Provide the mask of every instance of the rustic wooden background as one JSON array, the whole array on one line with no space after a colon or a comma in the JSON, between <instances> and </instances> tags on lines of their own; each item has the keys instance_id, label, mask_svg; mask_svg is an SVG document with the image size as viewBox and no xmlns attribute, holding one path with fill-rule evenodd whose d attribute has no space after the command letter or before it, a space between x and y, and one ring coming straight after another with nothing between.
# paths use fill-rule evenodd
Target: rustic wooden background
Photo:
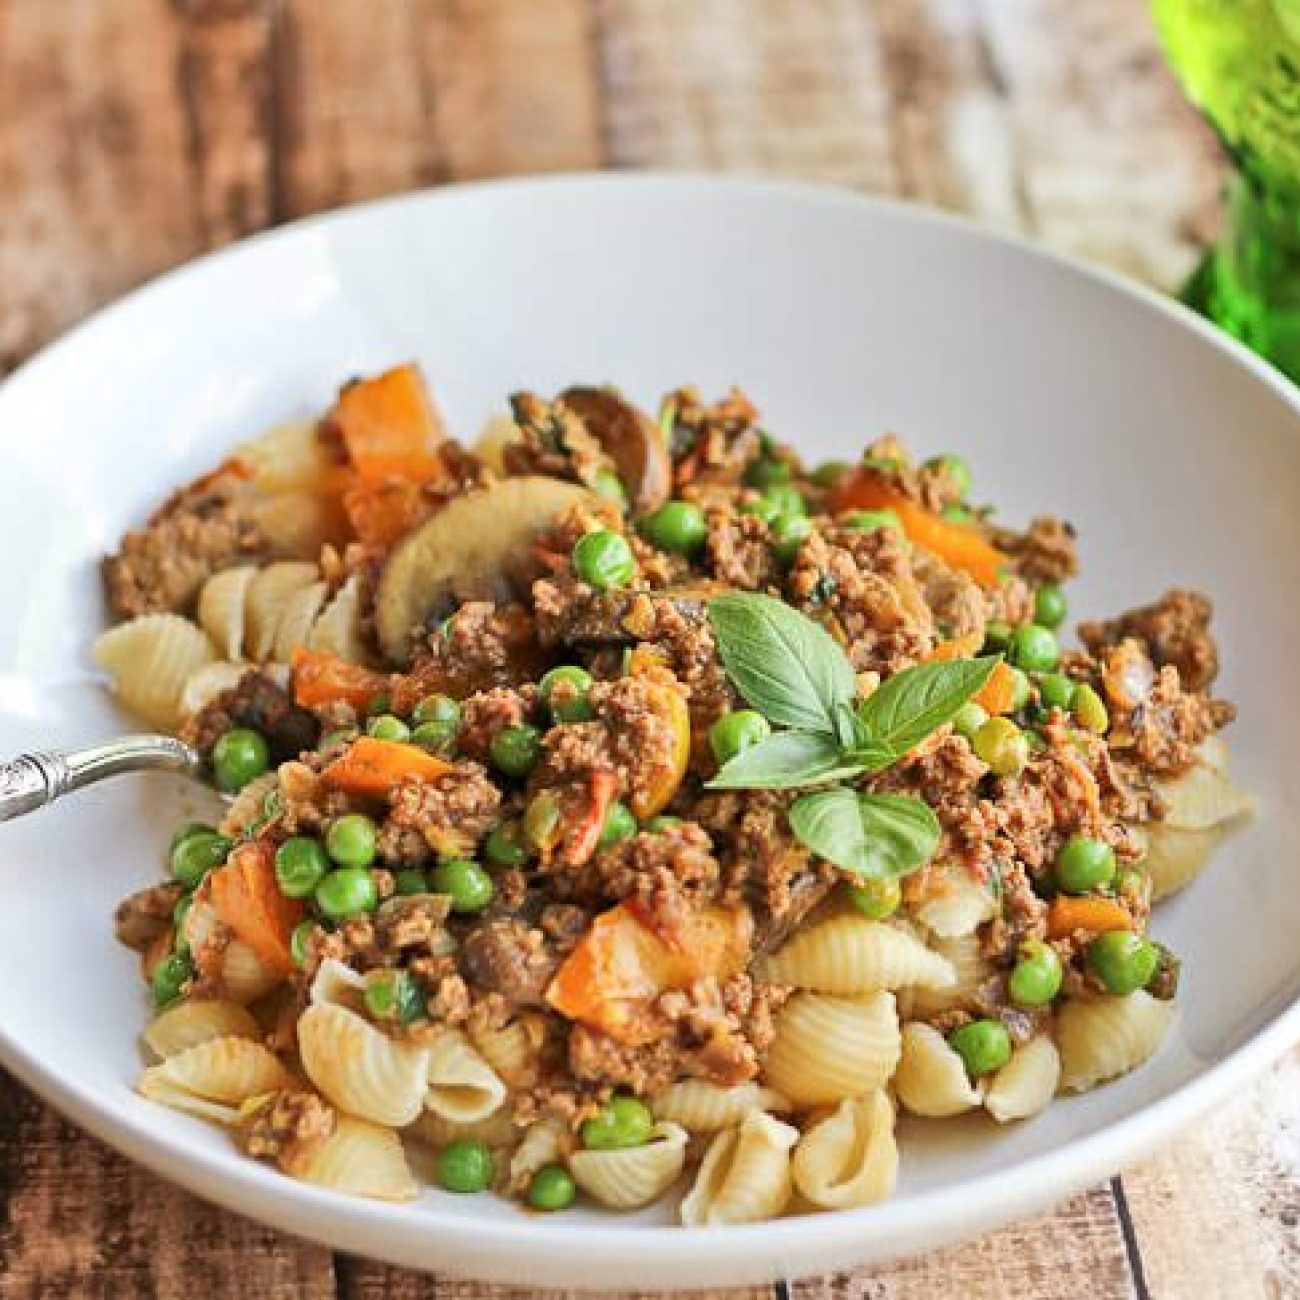
<instances>
[{"instance_id":1,"label":"rustic wooden background","mask_svg":"<svg viewBox=\"0 0 1300 1300\"><path fill-rule=\"evenodd\" d=\"M0 374L97 305L164 268L271 223L370 196L476 176L614 166L756 171L834 182L939 205L1168 286L1178 280L1214 224L1218 153L1163 72L1141 0L0 0ZM1157 1157L1040 1218L924 1258L785 1288L730 1293L729 1300L901 1300L1090 1297L1094 1300L1273 1300L1300 1295L1300 1060L1292 1057L1249 1093ZM0 1074L0 1297L270 1297L524 1300L527 1294L405 1273L298 1242L196 1201L119 1159Z\"/></svg>"}]
</instances>

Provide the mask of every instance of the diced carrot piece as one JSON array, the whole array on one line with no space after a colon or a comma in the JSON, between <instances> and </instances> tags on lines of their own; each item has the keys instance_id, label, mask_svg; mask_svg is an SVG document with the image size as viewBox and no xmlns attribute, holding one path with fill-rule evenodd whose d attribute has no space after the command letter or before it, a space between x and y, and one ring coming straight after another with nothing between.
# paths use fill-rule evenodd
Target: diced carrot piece
<instances>
[{"instance_id":1,"label":"diced carrot piece","mask_svg":"<svg viewBox=\"0 0 1300 1300\"><path fill-rule=\"evenodd\" d=\"M335 702L343 702L364 711L373 700L388 689L387 676L323 651L313 651L299 646L293 653L292 668L293 695L296 702L305 709Z\"/></svg>"},{"instance_id":2,"label":"diced carrot piece","mask_svg":"<svg viewBox=\"0 0 1300 1300\"><path fill-rule=\"evenodd\" d=\"M987 683L971 698L991 715L995 716L1008 713L1012 710L1015 698L1016 676L1015 671L1002 660L995 667Z\"/></svg>"},{"instance_id":3,"label":"diced carrot piece","mask_svg":"<svg viewBox=\"0 0 1300 1300\"><path fill-rule=\"evenodd\" d=\"M264 841L252 840L239 845L232 851L225 865L212 872L209 878L211 901L221 920L264 962L282 975L292 975L296 969L290 945L292 931L307 913L302 900L289 899L280 892L275 875L273 847Z\"/></svg>"},{"instance_id":4,"label":"diced carrot piece","mask_svg":"<svg viewBox=\"0 0 1300 1300\"><path fill-rule=\"evenodd\" d=\"M835 514L854 509L880 510L889 509L896 513L907 537L917 545L932 552L952 566L964 570L987 589L996 586L1007 557L971 526L949 521L917 504L907 497L884 476L865 466L843 478L830 493L830 509Z\"/></svg>"},{"instance_id":5,"label":"diced carrot piece","mask_svg":"<svg viewBox=\"0 0 1300 1300\"><path fill-rule=\"evenodd\" d=\"M418 525L431 513L431 503L414 480L394 476L378 479L365 478L357 475L354 482L343 492L342 502L351 529L357 540L368 545L387 549Z\"/></svg>"},{"instance_id":6,"label":"diced carrot piece","mask_svg":"<svg viewBox=\"0 0 1300 1300\"><path fill-rule=\"evenodd\" d=\"M443 468L436 448L448 439L445 427L432 401L418 367L408 364L344 386L324 423L339 436L351 465L363 478L380 479L392 475L420 482L439 476Z\"/></svg>"},{"instance_id":7,"label":"diced carrot piece","mask_svg":"<svg viewBox=\"0 0 1300 1300\"><path fill-rule=\"evenodd\" d=\"M925 658L931 662L950 662L974 657L982 644L982 639L978 633L970 633L965 635L937 644Z\"/></svg>"},{"instance_id":8,"label":"diced carrot piece","mask_svg":"<svg viewBox=\"0 0 1300 1300\"><path fill-rule=\"evenodd\" d=\"M1099 933L1117 930L1131 930L1135 928L1132 916L1117 900L1105 897L1057 895L1049 904L1047 920L1049 938L1064 938L1077 930Z\"/></svg>"},{"instance_id":9,"label":"diced carrot piece","mask_svg":"<svg viewBox=\"0 0 1300 1300\"><path fill-rule=\"evenodd\" d=\"M363 736L356 740L337 758L324 768L323 777L330 786L346 793L361 796L383 796L406 780L433 781L453 770L451 764L414 745Z\"/></svg>"},{"instance_id":10,"label":"diced carrot piece","mask_svg":"<svg viewBox=\"0 0 1300 1300\"><path fill-rule=\"evenodd\" d=\"M612 771L601 770L591 773L588 779L588 795L582 819L579 823L566 828L564 860L573 865L585 863L595 854L606 818L618 792L618 779Z\"/></svg>"}]
</instances>

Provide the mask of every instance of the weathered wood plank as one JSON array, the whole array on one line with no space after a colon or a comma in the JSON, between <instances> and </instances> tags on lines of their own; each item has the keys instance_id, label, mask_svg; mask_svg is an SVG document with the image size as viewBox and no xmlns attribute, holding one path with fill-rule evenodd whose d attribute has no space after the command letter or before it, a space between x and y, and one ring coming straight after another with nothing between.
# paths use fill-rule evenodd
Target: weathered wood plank
<instances>
[{"instance_id":1,"label":"weathered wood plank","mask_svg":"<svg viewBox=\"0 0 1300 1300\"><path fill-rule=\"evenodd\" d=\"M1298 1051L1273 1070L1247 1095L1188 1132L1154 1158L1124 1173L1123 1182L1151 1295L1162 1300L1193 1300L1210 1296L1233 1300L1270 1300L1300 1293L1300 1058Z\"/></svg>"},{"instance_id":2,"label":"weathered wood plank","mask_svg":"<svg viewBox=\"0 0 1300 1300\"><path fill-rule=\"evenodd\" d=\"M4 1211L0 1224L0 1299L11 1300L106 1297L258 1296L274 1300L327 1300L335 1294L330 1254L204 1204L114 1154L61 1119L5 1075L0 1075L0 1188Z\"/></svg>"}]
</instances>

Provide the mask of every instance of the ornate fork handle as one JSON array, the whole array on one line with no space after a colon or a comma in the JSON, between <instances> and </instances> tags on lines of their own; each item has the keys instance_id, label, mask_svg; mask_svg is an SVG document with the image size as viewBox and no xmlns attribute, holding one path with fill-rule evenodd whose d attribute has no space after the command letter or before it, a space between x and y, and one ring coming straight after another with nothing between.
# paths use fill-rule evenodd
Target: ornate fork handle
<instances>
[{"instance_id":1,"label":"ornate fork handle","mask_svg":"<svg viewBox=\"0 0 1300 1300\"><path fill-rule=\"evenodd\" d=\"M33 751L0 763L0 822L12 819L53 802L64 794L119 774L150 770L172 771L192 776L199 775L202 764L200 755L194 748L170 736L145 734L125 737L100 745L65 751Z\"/></svg>"}]
</instances>

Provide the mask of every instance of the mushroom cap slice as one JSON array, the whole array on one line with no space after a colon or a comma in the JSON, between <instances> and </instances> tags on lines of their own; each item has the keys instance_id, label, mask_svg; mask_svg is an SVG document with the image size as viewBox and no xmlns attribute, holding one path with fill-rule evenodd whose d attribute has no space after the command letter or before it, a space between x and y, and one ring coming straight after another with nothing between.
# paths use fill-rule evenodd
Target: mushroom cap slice
<instances>
[{"instance_id":1,"label":"mushroom cap slice","mask_svg":"<svg viewBox=\"0 0 1300 1300\"><path fill-rule=\"evenodd\" d=\"M474 599L505 601L524 591L537 572L531 544L565 508L586 505L599 509L600 501L580 486L540 475L504 479L453 499L393 549L380 578L376 596L375 627L385 658L401 666L410 662L413 632L425 626L431 615L445 614L456 602Z\"/></svg>"},{"instance_id":2,"label":"mushroom cap slice","mask_svg":"<svg viewBox=\"0 0 1300 1300\"><path fill-rule=\"evenodd\" d=\"M640 515L658 509L672 494L672 462L656 423L612 389L580 386L566 389L560 396L564 404L576 415L613 461L628 494L633 511Z\"/></svg>"}]
</instances>

